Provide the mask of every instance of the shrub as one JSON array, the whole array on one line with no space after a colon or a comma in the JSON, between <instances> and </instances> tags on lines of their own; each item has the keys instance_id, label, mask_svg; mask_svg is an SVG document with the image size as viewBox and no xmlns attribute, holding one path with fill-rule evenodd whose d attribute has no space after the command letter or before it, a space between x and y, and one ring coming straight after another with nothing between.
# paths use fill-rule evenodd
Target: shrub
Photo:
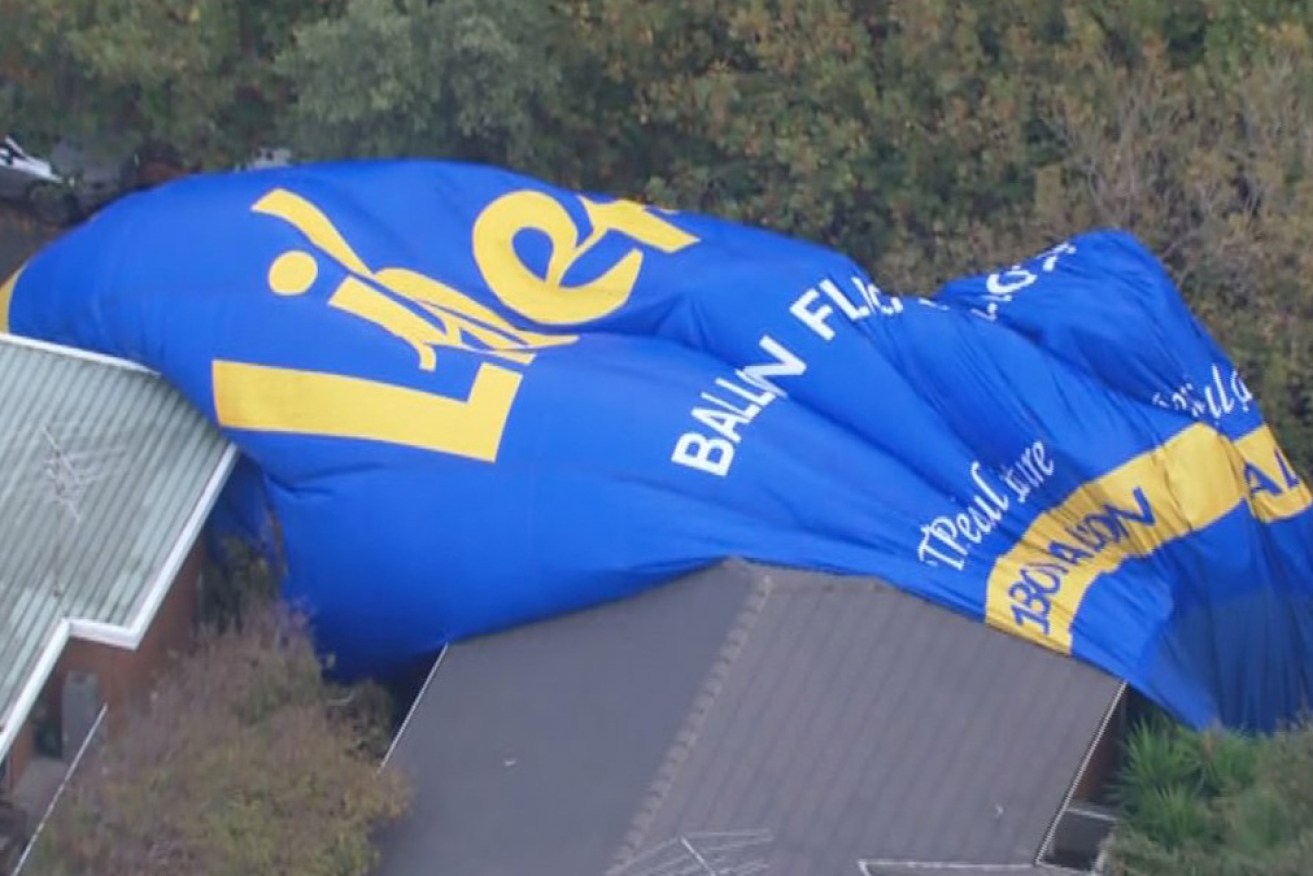
<instances>
[{"instance_id":1,"label":"shrub","mask_svg":"<svg viewBox=\"0 0 1313 876\"><path fill-rule=\"evenodd\" d=\"M207 876L272 873L342 876L367 873L377 860L369 838L374 827L402 813L407 792L396 776L379 770L374 753L378 743L377 714L359 704L378 701L374 690L345 700L322 681L321 668L302 624L293 617L264 603L224 632L204 632L195 653L181 660L164 679L146 707L127 717L79 769L38 845L35 873L140 876L186 873Z\"/></svg>"},{"instance_id":2,"label":"shrub","mask_svg":"<svg viewBox=\"0 0 1313 876\"><path fill-rule=\"evenodd\" d=\"M1119 876L1156 876L1168 873L1183 876L1295 876L1306 872L1313 848L1313 724L1306 723L1261 739L1222 733L1194 733L1159 717L1137 726L1128 737L1125 762L1116 793L1123 817L1108 845L1109 873Z\"/></svg>"}]
</instances>

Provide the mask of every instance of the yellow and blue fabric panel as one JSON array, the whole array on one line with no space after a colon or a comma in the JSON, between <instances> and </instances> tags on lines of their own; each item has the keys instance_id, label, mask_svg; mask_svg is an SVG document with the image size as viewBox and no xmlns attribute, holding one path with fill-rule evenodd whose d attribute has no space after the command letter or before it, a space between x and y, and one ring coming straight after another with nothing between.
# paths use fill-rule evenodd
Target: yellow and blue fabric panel
<instances>
[{"instance_id":1,"label":"yellow and blue fabric panel","mask_svg":"<svg viewBox=\"0 0 1313 876\"><path fill-rule=\"evenodd\" d=\"M1308 489L1274 439L1241 375L1191 314L1157 260L1130 235L1099 229L1056 244L1012 267L951 281L929 297L891 295L843 254L751 227L558 188L496 168L444 162L372 161L200 176L126 198L42 251L0 291L0 329L133 359L161 372L241 448L248 463L230 491L227 514L256 533L266 506L277 516L287 557L286 595L311 608L319 641L346 674L386 671L451 641L623 597L726 557L880 577L911 593L1117 675L1189 723L1267 729L1297 714L1313 689L1313 563Z\"/></svg>"}]
</instances>

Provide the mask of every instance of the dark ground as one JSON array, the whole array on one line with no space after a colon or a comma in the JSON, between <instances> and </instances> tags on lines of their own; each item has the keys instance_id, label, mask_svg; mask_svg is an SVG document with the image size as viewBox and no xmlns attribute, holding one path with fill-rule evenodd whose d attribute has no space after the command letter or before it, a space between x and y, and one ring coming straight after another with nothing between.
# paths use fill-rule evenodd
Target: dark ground
<instances>
[{"instance_id":1,"label":"dark ground","mask_svg":"<svg viewBox=\"0 0 1313 876\"><path fill-rule=\"evenodd\" d=\"M43 243L57 235L57 230L42 225L34 220L23 211L7 205L0 205L0 281L7 277Z\"/></svg>"}]
</instances>

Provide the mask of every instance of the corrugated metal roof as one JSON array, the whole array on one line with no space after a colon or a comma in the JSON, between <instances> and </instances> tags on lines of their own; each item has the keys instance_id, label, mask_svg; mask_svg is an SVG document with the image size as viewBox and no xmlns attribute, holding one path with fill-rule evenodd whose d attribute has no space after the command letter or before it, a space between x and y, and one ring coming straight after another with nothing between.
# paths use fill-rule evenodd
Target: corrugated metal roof
<instances>
[{"instance_id":1,"label":"corrugated metal roof","mask_svg":"<svg viewBox=\"0 0 1313 876\"><path fill-rule=\"evenodd\" d=\"M1092 742L1121 687L1116 680L1085 665L1008 636L875 581L730 564L625 601L451 647L419 700L389 761L417 786L412 814L386 836L384 874L439 872L447 876L535 873L545 876L652 876L684 872L859 873L859 862L965 862L1024 870L1034 861Z\"/></svg>"},{"instance_id":2,"label":"corrugated metal roof","mask_svg":"<svg viewBox=\"0 0 1313 876\"><path fill-rule=\"evenodd\" d=\"M0 607L0 755L9 747L18 720L25 716L33 685L43 683L57 638L68 635L69 622L82 623L110 637L138 638L187 550L233 461L231 446L174 390L155 374L128 363L0 335Z\"/></svg>"},{"instance_id":3,"label":"corrugated metal roof","mask_svg":"<svg viewBox=\"0 0 1313 876\"><path fill-rule=\"evenodd\" d=\"M884 865L877 863L866 862L859 876L1062 876L1081 872L1065 868L1043 865L979 865L950 863L941 865L919 864Z\"/></svg>"}]
</instances>

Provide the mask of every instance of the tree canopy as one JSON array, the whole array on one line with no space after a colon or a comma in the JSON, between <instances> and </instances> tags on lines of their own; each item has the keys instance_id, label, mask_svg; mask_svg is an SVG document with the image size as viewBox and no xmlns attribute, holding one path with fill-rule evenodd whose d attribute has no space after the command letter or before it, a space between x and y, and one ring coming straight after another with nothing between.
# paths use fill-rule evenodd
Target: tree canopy
<instances>
[{"instance_id":1,"label":"tree canopy","mask_svg":"<svg viewBox=\"0 0 1313 876\"><path fill-rule=\"evenodd\" d=\"M0 124L44 145L66 135L138 149L165 147L194 170L233 166L261 146L287 145L300 157L438 156L504 164L556 182L757 223L834 246L858 258L887 289L916 294L960 273L1008 263L1082 229L1110 225L1131 229L1163 258L1195 311L1232 355L1299 469L1313 466L1313 109L1313 0L1109 0L1077 4L1048 0L548 0L0 0ZM1132 825L1117 846L1127 873L1229 860L1227 872L1298 872L1310 846L1303 775L1310 733L1291 732L1260 757L1239 743L1225 749L1246 778L1239 786L1214 786L1200 767L1159 795L1131 801ZM277 746L320 718L302 653L292 669L308 691L272 724L229 713L212 727L230 741L197 753L197 766L223 781L234 746L266 746L269 770L305 751ZM1266 836L1268 858L1218 857L1219 843L1257 843ZM280 839L267 833L231 853L280 856ZM1205 803L1181 797L1180 783L1209 789ZM193 678L166 696L208 696ZM1151 818L1162 818L1189 842L1167 839ZM86 838L85 854L101 855L103 835ZM386 799L368 798L369 812L387 810Z\"/></svg>"},{"instance_id":2,"label":"tree canopy","mask_svg":"<svg viewBox=\"0 0 1313 876\"><path fill-rule=\"evenodd\" d=\"M1235 358L1298 465L1313 464L1312 299L1305 286L1313 254L1304 243L1313 231L1313 0L1111 0L1087 5L1041 0L691 0L677 4L625 0L144 0L0 0L0 102L17 128L41 140L71 133L135 145L168 145L190 169L232 166L261 146L288 145L301 157L441 156L509 165L555 182L758 223L835 246L858 259L891 290L924 292L951 275L1011 261L1078 230L1109 224L1132 229L1164 258L1192 305Z\"/></svg>"},{"instance_id":3,"label":"tree canopy","mask_svg":"<svg viewBox=\"0 0 1313 876\"><path fill-rule=\"evenodd\" d=\"M54 876L95 873L105 876L146 876L184 873L211 876L281 873L334 876L369 873L379 860L372 842L374 830L405 812L410 792L399 776L379 765L391 736L388 696L370 683L346 689L327 683L303 619L276 605L277 581L261 558L232 551L227 567L210 569L201 609L205 624L195 651L179 656L140 708L118 715L112 731L90 748L37 842L33 871Z\"/></svg>"}]
</instances>

